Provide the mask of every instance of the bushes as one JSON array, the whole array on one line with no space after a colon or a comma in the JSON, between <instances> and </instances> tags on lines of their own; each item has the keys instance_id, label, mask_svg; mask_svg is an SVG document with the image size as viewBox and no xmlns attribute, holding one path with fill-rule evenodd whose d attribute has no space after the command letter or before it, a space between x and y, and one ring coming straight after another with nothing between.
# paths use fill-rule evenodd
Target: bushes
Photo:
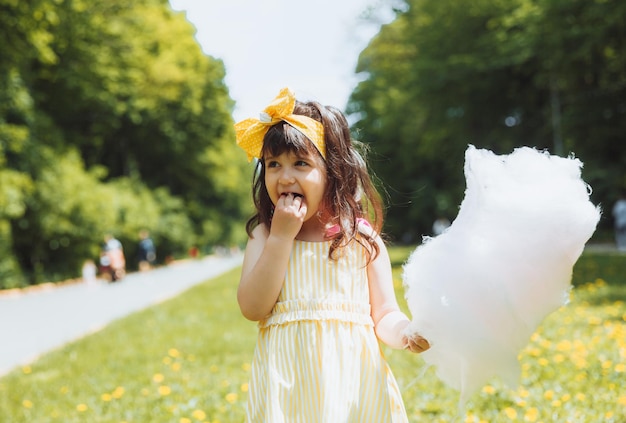
<instances>
[{"instance_id":1,"label":"bushes","mask_svg":"<svg viewBox=\"0 0 626 423\"><path fill-rule=\"evenodd\" d=\"M86 171L77 151L71 150L60 157L50 151L45 152L49 165L39 172L33 192L24 199L28 207L20 218L13 220L11 231L6 230L5 247L8 251L13 240L13 254L5 254L0 266L0 270L5 276L0 281L0 288L6 288L70 278L78 276L83 262L87 259L97 261L104 234L110 232L120 239L126 248L127 261L132 268L139 230L149 229L163 254L176 255L184 253L194 241L193 226L185 213L183 201L171 195L163 188L152 191L139 180L126 177L104 182L105 170L97 167ZM18 263L24 271L25 279L16 268Z\"/></svg>"},{"instance_id":2,"label":"bushes","mask_svg":"<svg viewBox=\"0 0 626 423\"><path fill-rule=\"evenodd\" d=\"M138 233L144 227L152 232L160 257L183 254L191 244L205 250L216 244L231 245L244 238L233 229L242 226L248 201L249 181L246 159L235 144L232 117L233 101L224 82L225 70L221 60L205 55L195 39L195 30L182 13L172 11L168 2L157 0L91 2L88 8L81 2L32 1L28 3L0 0L0 39L9 41L0 43L0 255L0 289L78 276L83 259L96 258L104 232L113 232L124 245L132 267Z\"/></svg>"}]
</instances>

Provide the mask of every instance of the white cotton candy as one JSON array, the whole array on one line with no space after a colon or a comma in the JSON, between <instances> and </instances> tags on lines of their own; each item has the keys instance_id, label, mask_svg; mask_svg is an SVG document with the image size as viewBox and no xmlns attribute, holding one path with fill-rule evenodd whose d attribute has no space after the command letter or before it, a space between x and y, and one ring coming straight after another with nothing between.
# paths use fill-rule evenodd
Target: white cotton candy
<instances>
[{"instance_id":1,"label":"white cotton candy","mask_svg":"<svg viewBox=\"0 0 626 423\"><path fill-rule=\"evenodd\" d=\"M589 201L589 187L581 178L582 163L578 159L558 157L526 147L516 149L512 154L500 156L469 146L465 159L466 192L457 217L447 231L435 238L428 239L412 253L404 267L403 279L406 299L413 318L406 333L418 332L431 343L431 349L421 354L426 363L435 366L438 377L448 385L460 391L462 403L495 375L514 388L519 382L520 370L517 356L544 318L567 302L573 267L595 229L600 216L600 210Z\"/></svg>"}]
</instances>

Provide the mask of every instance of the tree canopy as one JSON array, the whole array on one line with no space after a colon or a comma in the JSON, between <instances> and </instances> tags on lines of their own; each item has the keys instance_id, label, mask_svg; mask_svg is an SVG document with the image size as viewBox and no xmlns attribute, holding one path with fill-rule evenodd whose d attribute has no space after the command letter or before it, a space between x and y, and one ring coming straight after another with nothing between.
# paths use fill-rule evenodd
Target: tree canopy
<instances>
[{"instance_id":1,"label":"tree canopy","mask_svg":"<svg viewBox=\"0 0 626 423\"><path fill-rule=\"evenodd\" d=\"M224 81L225 71L222 61L203 54L195 38L195 30L182 13L172 11L167 0L141 0L133 2L114 0L0 1L0 115L0 279L4 288L78 275L84 259L96 259L103 235L111 231L122 241L132 264L139 230L149 229L158 246L161 260L167 255L182 255L193 244L205 249L217 244L231 244L243 241L242 221L245 217L250 174L243 154L236 150L231 113L234 105Z\"/></svg>"},{"instance_id":2,"label":"tree canopy","mask_svg":"<svg viewBox=\"0 0 626 423\"><path fill-rule=\"evenodd\" d=\"M140 229L150 229L161 258L183 254L192 245L204 248L244 241L251 169L235 145L231 113L234 105L224 81L225 69L221 60L203 54L183 13L172 11L167 0L28 0L0 0L0 255L0 289L76 276L84 259L96 259L104 233L113 232L123 243L131 262ZM352 94L347 108L356 138L369 144L372 167L388 196L387 231L397 240L415 241L431 231L432 222L439 216L454 218L463 195L462 156L468 144L506 154L518 146L529 145L561 155L576 154L585 164L584 177L594 189L592 199L607 211L626 182L626 21L626 3L616 0L477 0L460 5L458 0L396 0L396 18L382 28L361 53L356 71L364 76ZM609 228L612 221L605 211L602 227Z\"/></svg>"},{"instance_id":3,"label":"tree canopy","mask_svg":"<svg viewBox=\"0 0 626 423\"><path fill-rule=\"evenodd\" d=\"M505 155L518 146L528 145L560 155L576 154L585 164L583 175L594 189L592 200L608 209L616 198L619 188L626 186L626 22L626 3L615 0L477 0L460 6L457 0L408 0L398 2L396 19L384 26L359 57L357 72L364 74L364 79L353 92L348 107L357 137L371 145L372 167L386 187L389 199L388 229L395 238L412 240L431 233L431 225L437 216L455 217L464 191L462 168L464 151L469 143ZM604 217L602 224L605 228L611 225L610 217Z\"/></svg>"}]
</instances>

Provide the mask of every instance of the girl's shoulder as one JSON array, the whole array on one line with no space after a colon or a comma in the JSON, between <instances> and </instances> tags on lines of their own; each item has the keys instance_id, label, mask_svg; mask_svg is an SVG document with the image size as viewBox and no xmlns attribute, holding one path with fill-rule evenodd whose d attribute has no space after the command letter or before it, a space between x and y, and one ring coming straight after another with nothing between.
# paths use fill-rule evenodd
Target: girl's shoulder
<instances>
[{"instance_id":1,"label":"girl's shoulder","mask_svg":"<svg viewBox=\"0 0 626 423\"><path fill-rule=\"evenodd\" d=\"M370 223L370 222L363 218L359 218L358 220L357 218L358 229L360 233L364 235L369 236L374 239L378 239L379 235L375 230L374 228Z\"/></svg>"}]
</instances>

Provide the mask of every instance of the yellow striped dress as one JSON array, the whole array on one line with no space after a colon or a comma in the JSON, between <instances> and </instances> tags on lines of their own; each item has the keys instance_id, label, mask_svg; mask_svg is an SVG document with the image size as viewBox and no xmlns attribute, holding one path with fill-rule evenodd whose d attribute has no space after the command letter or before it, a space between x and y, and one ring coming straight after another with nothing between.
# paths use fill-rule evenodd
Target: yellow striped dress
<instances>
[{"instance_id":1,"label":"yellow striped dress","mask_svg":"<svg viewBox=\"0 0 626 423\"><path fill-rule=\"evenodd\" d=\"M383 356L374 331L370 310L365 250L355 241L342 251L339 261L328 260L329 242L308 242L296 240L290 259L284 284L277 302L270 315L259 323L259 333L251 370L246 423L363 423L408 422L398 386Z\"/></svg>"}]
</instances>

